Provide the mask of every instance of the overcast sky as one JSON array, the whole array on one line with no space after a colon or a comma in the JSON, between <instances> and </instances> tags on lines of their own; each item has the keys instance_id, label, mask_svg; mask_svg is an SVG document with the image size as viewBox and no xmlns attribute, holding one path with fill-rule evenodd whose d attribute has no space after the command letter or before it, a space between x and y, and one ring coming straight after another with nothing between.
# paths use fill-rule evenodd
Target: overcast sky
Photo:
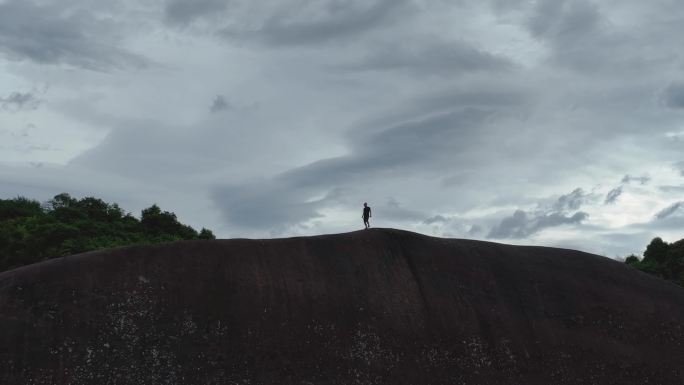
<instances>
[{"instance_id":1,"label":"overcast sky","mask_svg":"<svg viewBox=\"0 0 684 385\"><path fill-rule=\"evenodd\" d=\"M373 208L372 226L400 228L432 235L573 248L614 257L641 253L652 237L659 236L670 242L684 237L684 45L684 7L679 0L489 0L259 0L124 0L116 2L80 0L0 0L0 199L21 195L44 201L64 191L76 197L97 196L136 214L155 202L195 228L209 227L220 237L275 237L361 230L361 211L364 200Z\"/></svg>"}]
</instances>

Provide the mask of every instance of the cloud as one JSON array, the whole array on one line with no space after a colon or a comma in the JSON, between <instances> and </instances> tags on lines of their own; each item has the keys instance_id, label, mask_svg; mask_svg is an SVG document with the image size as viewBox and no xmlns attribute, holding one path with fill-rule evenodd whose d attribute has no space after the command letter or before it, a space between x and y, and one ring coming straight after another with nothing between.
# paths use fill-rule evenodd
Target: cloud
<instances>
[{"instance_id":1,"label":"cloud","mask_svg":"<svg viewBox=\"0 0 684 385\"><path fill-rule=\"evenodd\" d=\"M629 175L625 175L622 180L622 183L628 184L634 181L638 182L642 185L646 185L647 184L651 181L651 177L647 176L636 177L632 177Z\"/></svg>"},{"instance_id":2,"label":"cloud","mask_svg":"<svg viewBox=\"0 0 684 385\"><path fill-rule=\"evenodd\" d=\"M473 236L475 236L483 232L484 228L483 230L482 226L475 224L476 225L472 225L468 232L468 235Z\"/></svg>"},{"instance_id":3,"label":"cloud","mask_svg":"<svg viewBox=\"0 0 684 385\"><path fill-rule=\"evenodd\" d=\"M580 68L602 64L606 60L594 54L593 49L601 38L603 18L595 5L587 1L547 0L537 1L537 6L529 22L529 29L532 35L551 44L557 63ZM590 52L589 58L584 56Z\"/></svg>"},{"instance_id":4,"label":"cloud","mask_svg":"<svg viewBox=\"0 0 684 385\"><path fill-rule=\"evenodd\" d=\"M459 108L448 112L399 123L371 132L362 132L349 138L354 152L348 155L320 160L279 174L265 181L247 182L240 187L232 185L217 186L213 191L212 197L216 205L221 208L227 221L237 226L248 225L254 228L280 227L306 221L320 216L320 210L329 199L311 201L312 197L325 195L332 191L353 191L357 185L370 183L374 180L388 180L404 177L408 173L439 161L445 153L468 147L468 136L479 135L483 124L493 112L483 109ZM387 212L397 219L414 218L421 221L424 217L422 213L393 209L389 203ZM271 211L282 215L268 215ZM269 201L264 206L261 201ZM250 213L249 209L259 211Z\"/></svg>"},{"instance_id":5,"label":"cloud","mask_svg":"<svg viewBox=\"0 0 684 385\"><path fill-rule=\"evenodd\" d=\"M240 185L223 186L212 193L212 197L217 204L219 204L226 220L240 227L262 229L272 231L279 231L289 226L297 225L310 219L318 218L323 215L319 212L330 200L334 199L334 192L329 192L320 199L309 200L311 192L290 188L286 184L281 186L266 181Z\"/></svg>"},{"instance_id":6,"label":"cloud","mask_svg":"<svg viewBox=\"0 0 684 385\"><path fill-rule=\"evenodd\" d=\"M436 215L434 216L424 220L423 223L429 225L435 224L438 223L443 223L448 222L448 219L445 217L441 215Z\"/></svg>"},{"instance_id":7,"label":"cloud","mask_svg":"<svg viewBox=\"0 0 684 385\"><path fill-rule=\"evenodd\" d=\"M550 59L554 65L572 69L582 73L601 72L608 75L634 71L638 69L645 69L655 61L668 61L672 59L659 54L654 54L649 47L642 47L638 43L642 38L633 28L622 27L607 16L612 10L608 7L602 7L602 3L588 0L539 0L535 7L528 22L528 28L532 36L546 44L550 51Z\"/></svg>"},{"instance_id":8,"label":"cloud","mask_svg":"<svg viewBox=\"0 0 684 385\"><path fill-rule=\"evenodd\" d=\"M149 61L141 56L118 47L112 19L106 16L101 16L71 3L64 4L50 1L38 2L31 0L10 0L0 3L0 53L12 60L29 60L41 64L65 64L85 69L101 71L123 68L141 68L149 65Z\"/></svg>"},{"instance_id":9,"label":"cloud","mask_svg":"<svg viewBox=\"0 0 684 385\"><path fill-rule=\"evenodd\" d=\"M191 2L180 0L166 0L164 10L164 18L167 25L184 28L191 26L198 30L222 37L233 43L256 43L272 46L288 47L307 46L343 41L349 41L376 29L380 29L402 21L400 15L409 15L408 10L413 2L409 0L351 0L347 1L323 0L313 2L306 0L267 0L257 3L246 0L200 0Z\"/></svg>"},{"instance_id":10,"label":"cloud","mask_svg":"<svg viewBox=\"0 0 684 385\"><path fill-rule=\"evenodd\" d=\"M684 207L684 202L680 201L673 204L665 208L660 211L655 215L656 219L661 220L672 216L677 213L680 209Z\"/></svg>"},{"instance_id":11,"label":"cloud","mask_svg":"<svg viewBox=\"0 0 684 385\"><path fill-rule=\"evenodd\" d=\"M663 192L672 193L670 192L679 193L684 193L684 186L683 186L663 185L665 186L659 186L658 189Z\"/></svg>"},{"instance_id":12,"label":"cloud","mask_svg":"<svg viewBox=\"0 0 684 385\"><path fill-rule=\"evenodd\" d=\"M504 71L514 68L513 63L507 59L478 49L463 41L440 41L432 37L420 39L413 37L411 41L393 42L372 47L371 52L355 63L339 66L338 68L354 71L406 71L412 74L422 76L447 75L451 76L469 72Z\"/></svg>"},{"instance_id":13,"label":"cloud","mask_svg":"<svg viewBox=\"0 0 684 385\"><path fill-rule=\"evenodd\" d=\"M23 110L35 110L41 105L41 100L36 97L33 93L29 92L24 93L20 92L14 92L4 98L0 96L0 111L6 111L15 112Z\"/></svg>"},{"instance_id":14,"label":"cloud","mask_svg":"<svg viewBox=\"0 0 684 385\"><path fill-rule=\"evenodd\" d=\"M672 83L662 92L661 99L666 106L673 109L684 109L684 83Z\"/></svg>"},{"instance_id":15,"label":"cloud","mask_svg":"<svg viewBox=\"0 0 684 385\"><path fill-rule=\"evenodd\" d=\"M554 211L577 210L579 209L588 197L581 188L577 188L570 193L569 194L561 195L555 203L554 202L553 209Z\"/></svg>"},{"instance_id":16,"label":"cloud","mask_svg":"<svg viewBox=\"0 0 684 385\"><path fill-rule=\"evenodd\" d=\"M620 186L613 189L607 193L604 204L612 204L616 202L618 198L622 195L623 191L623 188L624 187Z\"/></svg>"},{"instance_id":17,"label":"cloud","mask_svg":"<svg viewBox=\"0 0 684 385\"><path fill-rule=\"evenodd\" d=\"M341 2L334 0L327 0L312 2L301 0L291 0L287 2L279 2L278 6L265 7L252 14L238 14L237 17L247 17L247 21L243 20L239 23L235 23L220 30L221 35L232 40L249 41L256 41L267 45L278 46L299 46L320 44L343 40L358 36L374 29L383 27L394 22L399 22L400 18L396 17L399 13L403 14L409 2L405 0L354 0ZM258 19L255 14L259 15Z\"/></svg>"},{"instance_id":18,"label":"cloud","mask_svg":"<svg viewBox=\"0 0 684 385\"><path fill-rule=\"evenodd\" d=\"M165 6L165 16L167 23L176 24L184 26L189 24L198 19L215 15L220 14L227 10L230 1L226 0L195 0L191 1L181 0L169 0Z\"/></svg>"},{"instance_id":19,"label":"cloud","mask_svg":"<svg viewBox=\"0 0 684 385\"><path fill-rule=\"evenodd\" d=\"M669 166L681 156L681 62L675 37L681 35L684 9L664 6L665 2L572 0L427 2L410 0L262 0L172 0L101 2L82 0L0 0L0 62L7 110L22 108L22 114L0 114L2 161L42 164L65 163L101 176L93 188L116 192L115 187L136 186L111 200L120 201L144 186L155 186L157 196L178 198L169 207L195 215L197 224L220 226L219 236L256 236L343 231L360 224L360 203L368 200L375 212L373 224L461 236L508 236L521 243L584 245L585 249L623 250L623 240L603 241L611 233L676 231L677 213L658 220L652 214L680 198L682 179ZM8 94L28 85L50 83L50 103L35 110L29 98ZM616 170L630 170L623 183L601 190L572 191L574 187L603 185L614 178ZM19 152L30 144L54 145L51 151ZM29 121L37 124L26 139L19 130ZM40 182L47 175L27 167L25 173ZM66 190L77 178L63 182L56 178L48 180ZM632 228L629 221L651 221ZM213 214L215 223L201 223ZM143 56L161 64L151 66Z\"/></svg>"},{"instance_id":20,"label":"cloud","mask_svg":"<svg viewBox=\"0 0 684 385\"><path fill-rule=\"evenodd\" d=\"M321 162L281 174L269 179L257 181L245 181L239 185L221 185L214 188L211 195L214 204L219 208L227 222L237 227L268 231L297 225L312 219L322 217L321 210L334 200L334 190L340 187L336 184L332 184L330 179L335 178L341 181L353 176L353 172L347 171L345 176L345 169L352 170L362 164L348 160L336 160L332 159L327 162Z\"/></svg>"},{"instance_id":21,"label":"cloud","mask_svg":"<svg viewBox=\"0 0 684 385\"><path fill-rule=\"evenodd\" d=\"M510 238L514 238L519 239L526 238L547 228L563 225L578 224L590 217L588 213L582 211L578 211L573 214L567 212L579 210L589 197L580 187L568 194L562 195L547 209L540 205L538 209L531 212L527 212L522 210L516 210L511 216L503 218L499 224L492 227L487 237L495 239Z\"/></svg>"},{"instance_id":22,"label":"cloud","mask_svg":"<svg viewBox=\"0 0 684 385\"><path fill-rule=\"evenodd\" d=\"M210 107L210 111L213 113L217 113L223 111L228 110L232 108L232 106L226 99L223 95L217 95L214 99L211 106Z\"/></svg>"},{"instance_id":23,"label":"cloud","mask_svg":"<svg viewBox=\"0 0 684 385\"><path fill-rule=\"evenodd\" d=\"M657 236L674 241L682 238L680 229L684 228L684 201L679 201L668 205L656 213L649 221L638 223L632 223L625 227L627 229L648 232L652 238Z\"/></svg>"},{"instance_id":24,"label":"cloud","mask_svg":"<svg viewBox=\"0 0 684 385\"><path fill-rule=\"evenodd\" d=\"M538 214L532 216L524 211L518 210L511 216L503 219L500 224L491 229L487 237L492 239L513 238L521 239L526 238L547 228L569 224L578 224L588 218L588 214L584 212L578 212L570 216L566 216L560 213Z\"/></svg>"},{"instance_id":25,"label":"cloud","mask_svg":"<svg viewBox=\"0 0 684 385\"><path fill-rule=\"evenodd\" d=\"M374 217L376 218L381 217L385 223L390 222L399 223L416 222L421 220L426 216L423 212L404 207L392 198L383 205L373 206L372 208ZM340 200L342 203L344 200Z\"/></svg>"},{"instance_id":26,"label":"cloud","mask_svg":"<svg viewBox=\"0 0 684 385\"><path fill-rule=\"evenodd\" d=\"M682 162L677 162L674 166L680 173L681 176L684 176L684 161L680 161Z\"/></svg>"}]
</instances>

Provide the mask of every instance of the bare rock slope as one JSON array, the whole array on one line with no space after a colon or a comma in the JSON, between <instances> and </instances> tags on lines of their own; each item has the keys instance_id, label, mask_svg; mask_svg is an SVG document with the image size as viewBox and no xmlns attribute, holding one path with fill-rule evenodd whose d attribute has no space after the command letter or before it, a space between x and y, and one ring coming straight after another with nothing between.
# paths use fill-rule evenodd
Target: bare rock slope
<instances>
[{"instance_id":1,"label":"bare rock slope","mask_svg":"<svg viewBox=\"0 0 684 385\"><path fill-rule=\"evenodd\" d=\"M535 384L684 384L684 289L642 273L611 259L565 249L513 246L477 241L434 238L397 230L375 229L344 234L269 240L242 240L190 241L154 246L124 248L57 259L0 274L0 384Z\"/></svg>"}]
</instances>

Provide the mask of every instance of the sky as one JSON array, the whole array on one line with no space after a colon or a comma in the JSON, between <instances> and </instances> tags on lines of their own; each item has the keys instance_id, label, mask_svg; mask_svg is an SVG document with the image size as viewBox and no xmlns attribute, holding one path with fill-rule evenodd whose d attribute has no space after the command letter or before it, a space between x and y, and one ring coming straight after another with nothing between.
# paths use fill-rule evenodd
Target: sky
<instances>
[{"instance_id":1,"label":"sky","mask_svg":"<svg viewBox=\"0 0 684 385\"><path fill-rule=\"evenodd\" d=\"M435 236L571 248L613 257L641 254L653 236L672 242L684 237L684 51L679 36L684 36L684 8L679 0L344 0L124 0L113 2L78 0L0 0L0 199L24 196L44 201L64 191L77 198L96 196L136 214L155 203L197 229L208 227L219 237L281 237L362 230L362 202L372 206L371 226L398 228Z\"/></svg>"}]
</instances>

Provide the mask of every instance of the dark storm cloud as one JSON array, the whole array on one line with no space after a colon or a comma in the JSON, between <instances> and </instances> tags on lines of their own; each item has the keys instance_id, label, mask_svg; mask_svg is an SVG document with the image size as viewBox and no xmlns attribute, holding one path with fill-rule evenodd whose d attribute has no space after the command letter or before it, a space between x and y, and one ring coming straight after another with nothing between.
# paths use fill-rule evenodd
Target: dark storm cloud
<instances>
[{"instance_id":1,"label":"dark storm cloud","mask_svg":"<svg viewBox=\"0 0 684 385\"><path fill-rule=\"evenodd\" d=\"M573 214L569 212L579 210L584 203L590 198L590 194L585 194L582 189L578 188L568 194L562 195L551 205L546 208L542 206L538 209L532 212L526 212L522 210L517 210L510 217L506 217L497 225L492 228L486 238L498 239L507 238L514 238L519 239L528 237L547 228L570 224L579 224L590 216L586 212L578 211Z\"/></svg>"},{"instance_id":2,"label":"dark storm cloud","mask_svg":"<svg viewBox=\"0 0 684 385\"><path fill-rule=\"evenodd\" d=\"M325 1L307 2L295 1L261 11L267 15L258 28L229 26L223 29L220 33L227 38L245 40L255 40L269 45L282 46L310 45L358 36L368 31L398 20L395 16L406 10L409 2L405 0L355 0L351 1L323 0Z\"/></svg>"},{"instance_id":3,"label":"dark storm cloud","mask_svg":"<svg viewBox=\"0 0 684 385\"><path fill-rule=\"evenodd\" d=\"M564 211L568 210L571 211L578 210L586 200L588 196L581 188L577 188L570 193L569 194L561 195L558 199L554 204L552 208L555 211Z\"/></svg>"},{"instance_id":4,"label":"dark storm cloud","mask_svg":"<svg viewBox=\"0 0 684 385\"><path fill-rule=\"evenodd\" d=\"M453 75L464 72L481 71L501 71L515 67L510 60L479 50L463 41L441 42L431 37L424 40L406 41L372 47L371 53L357 63L340 66L340 68L349 70L372 71L401 70L424 76L449 74Z\"/></svg>"},{"instance_id":5,"label":"dark storm cloud","mask_svg":"<svg viewBox=\"0 0 684 385\"><path fill-rule=\"evenodd\" d=\"M661 220L669 217L672 216L677 213L680 209L684 207L684 202L679 201L667 207L660 211L655 215L656 219Z\"/></svg>"},{"instance_id":6,"label":"dark storm cloud","mask_svg":"<svg viewBox=\"0 0 684 385\"><path fill-rule=\"evenodd\" d=\"M210 107L210 111L213 113L217 113L223 111L228 110L232 108L232 106L226 99L223 95L217 95L214 99L211 106Z\"/></svg>"},{"instance_id":7,"label":"dark storm cloud","mask_svg":"<svg viewBox=\"0 0 684 385\"><path fill-rule=\"evenodd\" d=\"M199 18L211 16L224 12L227 8L231 0L195 0L191 1L185 0L171 0L166 3L165 12L166 21L173 24L187 25Z\"/></svg>"},{"instance_id":8,"label":"dark storm cloud","mask_svg":"<svg viewBox=\"0 0 684 385\"><path fill-rule=\"evenodd\" d=\"M491 229L487 237L492 239L515 238L519 239L527 237L547 228L569 224L578 224L588 218L588 214L584 212L578 212L570 216L567 216L560 213L540 214L529 214L522 210L518 210L511 216L503 219L500 224Z\"/></svg>"},{"instance_id":9,"label":"dark storm cloud","mask_svg":"<svg viewBox=\"0 0 684 385\"><path fill-rule=\"evenodd\" d=\"M39 106L41 102L33 93L29 92L21 93L23 92L14 92L6 97L0 97L0 111L7 111L14 112L22 110L36 110Z\"/></svg>"},{"instance_id":10,"label":"dark storm cloud","mask_svg":"<svg viewBox=\"0 0 684 385\"><path fill-rule=\"evenodd\" d=\"M661 96L663 103L667 106L674 109L684 109L684 83L673 83L666 88L663 92Z\"/></svg>"},{"instance_id":11,"label":"dark storm cloud","mask_svg":"<svg viewBox=\"0 0 684 385\"><path fill-rule=\"evenodd\" d=\"M623 188L624 187L620 186L615 188L608 192L605 198L604 204L612 204L616 202L618 198L622 195L623 191Z\"/></svg>"},{"instance_id":12,"label":"dark storm cloud","mask_svg":"<svg viewBox=\"0 0 684 385\"><path fill-rule=\"evenodd\" d=\"M35 2L31 0L10 0L0 4L0 53L12 60L29 60L42 64L64 64L94 70L105 70L128 67L145 67L149 62L140 56L126 51L118 47L113 37L114 33L108 30L112 22L109 18L96 16L96 14L78 7L69 8L69 4L63 5L58 2Z\"/></svg>"}]
</instances>

